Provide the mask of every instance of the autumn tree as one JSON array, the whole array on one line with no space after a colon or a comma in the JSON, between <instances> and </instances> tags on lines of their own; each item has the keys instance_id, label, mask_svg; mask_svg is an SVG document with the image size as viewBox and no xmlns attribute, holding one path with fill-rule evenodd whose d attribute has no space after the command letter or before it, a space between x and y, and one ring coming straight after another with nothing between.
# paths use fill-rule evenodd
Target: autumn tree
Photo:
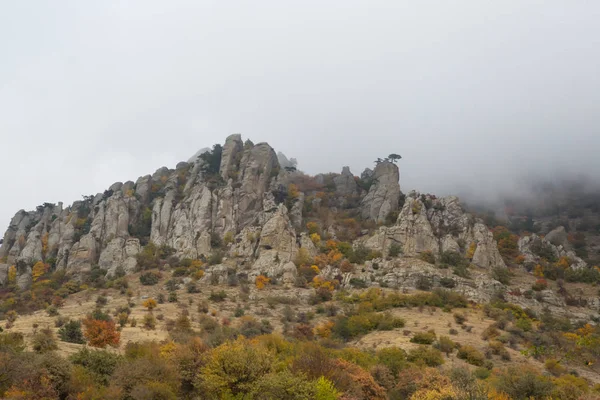
<instances>
[{"instance_id":1,"label":"autumn tree","mask_svg":"<svg viewBox=\"0 0 600 400\"><path fill-rule=\"evenodd\" d=\"M11 265L8 270L8 278L7 276L8 282L9 284L13 284L16 282L17 270L15 265Z\"/></svg>"},{"instance_id":2,"label":"autumn tree","mask_svg":"<svg viewBox=\"0 0 600 400\"><path fill-rule=\"evenodd\" d=\"M255 283L256 287L260 290L264 289L267 284L269 284L270 280L271 279L263 275L260 275L256 277Z\"/></svg>"},{"instance_id":3,"label":"autumn tree","mask_svg":"<svg viewBox=\"0 0 600 400\"><path fill-rule=\"evenodd\" d=\"M225 343L211 351L207 358L206 365L201 369L194 382L196 389L205 394L209 399L219 395L232 398L235 396L250 392L257 381L272 370L275 358L271 352L261 346L253 345L251 341L242 337L234 341Z\"/></svg>"},{"instance_id":4,"label":"autumn tree","mask_svg":"<svg viewBox=\"0 0 600 400\"><path fill-rule=\"evenodd\" d=\"M34 264L34 265L32 269L32 275L33 281L36 281L42 276L48 272L49 266L43 262L39 261Z\"/></svg>"},{"instance_id":5,"label":"autumn tree","mask_svg":"<svg viewBox=\"0 0 600 400\"><path fill-rule=\"evenodd\" d=\"M84 329L84 335L88 340L90 346L103 348L107 346L118 347L120 340L120 332L117 331L114 321L110 320L110 321L99 320L87 318L83 321Z\"/></svg>"},{"instance_id":6,"label":"autumn tree","mask_svg":"<svg viewBox=\"0 0 600 400\"><path fill-rule=\"evenodd\" d=\"M153 298L149 298L145 300L142 305L148 309L148 311L152 311L153 309L157 307L157 302Z\"/></svg>"}]
</instances>

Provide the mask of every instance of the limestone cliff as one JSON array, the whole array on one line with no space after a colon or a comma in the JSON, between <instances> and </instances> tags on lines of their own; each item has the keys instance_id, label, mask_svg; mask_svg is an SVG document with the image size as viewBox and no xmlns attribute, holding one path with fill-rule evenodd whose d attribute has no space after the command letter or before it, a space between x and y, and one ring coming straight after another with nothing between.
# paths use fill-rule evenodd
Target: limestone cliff
<instances>
[{"instance_id":1,"label":"limestone cliff","mask_svg":"<svg viewBox=\"0 0 600 400\"><path fill-rule=\"evenodd\" d=\"M63 270L80 277L97 267L109 276L119 273L130 273L136 270L138 255L149 242L170 249L178 259L209 258L217 250L225 257L222 263L207 268L205 279L227 280L231 271L247 269L246 275L250 278L263 273L292 285L297 273L292 264L300 249L311 258L320 252L306 233L306 209L323 216L322 231L328 239L342 233L336 230L335 216L339 207L372 225L397 218L395 224L360 234L354 245L362 244L387 254L392 242L401 245L406 256L414 256L424 251L431 251L436 255L448 250L463 252L473 246L472 263L483 268L505 267L492 236L485 226L464 212L455 197L438 199L432 196L409 195L400 211L399 168L392 162L380 162L374 170L356 178L346 166L341 173L308 177L292 168L282 168L274 150L266 143L243 142L240 134L228 136L223 146L216 145L212 150L203 149L187 162L181 162L173 169L162 167L153 174L138 178L136 182L115 183L102 193L84 198L67 207L47 203L30 212L20 210L12 219L0 249L0 284L6 283L10 266L15 266L17 274L15 283L24 288L31 284L32 266L42 260L53 270Z\"/></svg>"},{"instance_id":2,"label":"limestone cliff","mask_svg":"<svg viewBox=\"0 0 600 400\"><path fill-rule=\"evenodd\" d=\"M432 252L436 256L447 251L466 253L469 248L473 249L471 260L473 264L483 268L506 267L498 250L492 234L484 224L465 212L461 207L457 198L452 196L443 198L439 198L429 195L421 195L412 191L407 197L394 226L381 227L376 233L362 241L367 247L386 252L394 242L402 247L404 255L415 256L426 251Z\"/></svg>"}]
</instances>

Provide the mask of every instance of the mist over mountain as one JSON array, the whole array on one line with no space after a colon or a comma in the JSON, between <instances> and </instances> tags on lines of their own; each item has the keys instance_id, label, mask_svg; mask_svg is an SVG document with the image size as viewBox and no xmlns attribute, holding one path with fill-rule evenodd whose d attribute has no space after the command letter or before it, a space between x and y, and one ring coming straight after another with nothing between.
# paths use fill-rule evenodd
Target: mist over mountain
<instances>
[{"instance_id":1,"label":"mist over mountain","mask_svg":"<svg viewBox=\"0 0 600 400\"><path fill-rule=\"evenodd\" d=\"M569 178L585 173L594 181L600 168L597 106L600 102L598 4L530 4L519 1L471 5L373 2L285 4L273 1L230 7L217 3L143 1L117 7L110 3L84 4L39 4L34 8L18 3L7 5L0 16L0 43L4 56L0 71L0 148L8 178L4 180L0 224L3 230L17 209L31 209L46 201L70 203L84 195L104 190L115 181L134 179L162 165L172 167L204 147L209 147L237 131L297 159L300 168L310 174L341 170L347 164L355 175L392 151L401 155L400 180L403 191L414 189L439 194L460 194L467 199L492 201L501 194L512 194L521 189L520 179L530 176L541 182L554 177Z\"/></svg>"}]
</instances>

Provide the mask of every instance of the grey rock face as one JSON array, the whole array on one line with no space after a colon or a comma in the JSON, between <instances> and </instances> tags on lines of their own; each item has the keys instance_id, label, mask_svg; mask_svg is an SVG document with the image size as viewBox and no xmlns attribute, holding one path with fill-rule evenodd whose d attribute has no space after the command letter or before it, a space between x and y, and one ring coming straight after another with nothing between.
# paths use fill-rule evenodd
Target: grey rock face
<instances>
[{"instance_id":1,"label":"grey rock face","mask_svg":"<svg viewBox=\"0 0 600 400\"><path fill-rule=\"evenodd\" d=\"M363 218L373 220L377 222L384 222L386 217L390 212L398 210L398 204L400 195L399 174L398 166L390 162L380 162L375 169L372 178L374 181L367 194L361 202L361 213Z\"/></svg>"},{"instance_id":2,"label":"grey rock face","mask_svg":"<svg viewBox=\"0 0 600 400\"><path fill-rule=\"evenodd\" d=\"M570 245L568 241L568 236L566 231L563 226L559 226L550 232L545 236L545 240L556 246L561 246L566 249L569 248Z\"/></svg>"},{"instance_id":3,"label":"grey rock face","mask_svg":"<svg viewBox=\"0 0 600 400\"><path fill-rule=\"evenodd\" d=\"M357 190L357 185L355 181L354 176L351 172L348 166L344 166L342 171L340 175L333 178L334 183L336 188L336 194L343 196L347 196L356 194Z\"/></svg>"},{"instance_id":4,"label":"grey rock face","mask_svg":"<svg viewBox=\"0 0 600 400\"><path fill-rule=\"evenodd\" d=\"M0 264L0 285L3 285L7 283L8 279L8 270L10 266L7 264Z\"/></svg>"},{"instance_id":5,"label":"grey rock face","mask_svg":"<svg viewBox=\"0 0 600 400\"><path fill-rule=\"evenodd\" d=\"M268 188L274 169L279 167L274 150L267 143L260 143L252 147L245 149L242 157L240 171L240 186L237 204L238 210L238 226L243 227L247 226L256 221L257 213L263 209L262 203L263 195Z\"/></svg>"},{"instance_id":6,"label":"grey rock face","mask_svg":"<svg viewBox=\"0 0 600 400\"><path fill-rule=\"evenodd\" d=\"M472 263L483 268L506 267L498 250L492 234L487 227L462 210L457 198L452 196L438 199L431 196L421 196L413 192L408 195L395 225L390 227L381 227L373 236L357 241L370 248L378 250L386 254L393 242L401 245L405 256L415 256L426 251L431 251L435 256L445 251L462 251L458 242L463 242L466 246L475 245L475 250Z\"/></svg>"},{"instance_id":7,"label":"grey rock face","mask_svg":"<svg viewBox=\"0 0 600 400\"><path fill-rule=\"evenodd\" d=\"M243 150L243 144L242 139L240 134L234 134L227 137L223 150L220 167L220 173L223 179L226 180L232 177L233 172L237 169L237 165L240 161L241 153Z\"/></svg>"},{"instance_id":8,"label":"grey rock face","mask_svg":"<svg viewBox=\"0 0 600 400\"><path fill-rule=\"evenodd\" d=\"M588 268L587 263L579 257L572 251L566 249L561 245L557 246L550 242L546 237L542 238L535 234L530 235L532 236L526 236L519 239L518 244L519 250L525 257L525 262L530 263L538 263L542 257L547 258L552 257L556 259L563 257L567 257L571 263L570 267L573 269L581 269Z\"/></svg>"}]
</instances>

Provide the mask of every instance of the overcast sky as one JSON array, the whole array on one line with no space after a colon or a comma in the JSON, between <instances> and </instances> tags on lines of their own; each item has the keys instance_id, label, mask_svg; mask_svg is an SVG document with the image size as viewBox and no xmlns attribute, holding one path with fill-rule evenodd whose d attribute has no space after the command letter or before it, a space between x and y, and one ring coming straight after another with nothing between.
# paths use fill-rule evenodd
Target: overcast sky
<instances>
[{"instance_id":1,"label":"overcast sky","mask_svg":"<svg viewBox=\"0 0 600 400\"><path fill-rule=\"evenodd\" d=\"M228 134L239 133L255 142L266 141L289 157L297 157L300 169L310 173L337 171L347 164L357 176L377 158L393 152L401 154L401 186L404 192L412 189L443 194L460 192L491 193L526 175L589 172L597 178L600 167L600 1L477 1L210 1L61 1L0 1L0 143L3 178L0 193L0 231L4 229L15 212L46 202L72 201L107 188L112 182L131 180L190 157L198 149L223 141Z\"/></svg>"}]
</instances>

